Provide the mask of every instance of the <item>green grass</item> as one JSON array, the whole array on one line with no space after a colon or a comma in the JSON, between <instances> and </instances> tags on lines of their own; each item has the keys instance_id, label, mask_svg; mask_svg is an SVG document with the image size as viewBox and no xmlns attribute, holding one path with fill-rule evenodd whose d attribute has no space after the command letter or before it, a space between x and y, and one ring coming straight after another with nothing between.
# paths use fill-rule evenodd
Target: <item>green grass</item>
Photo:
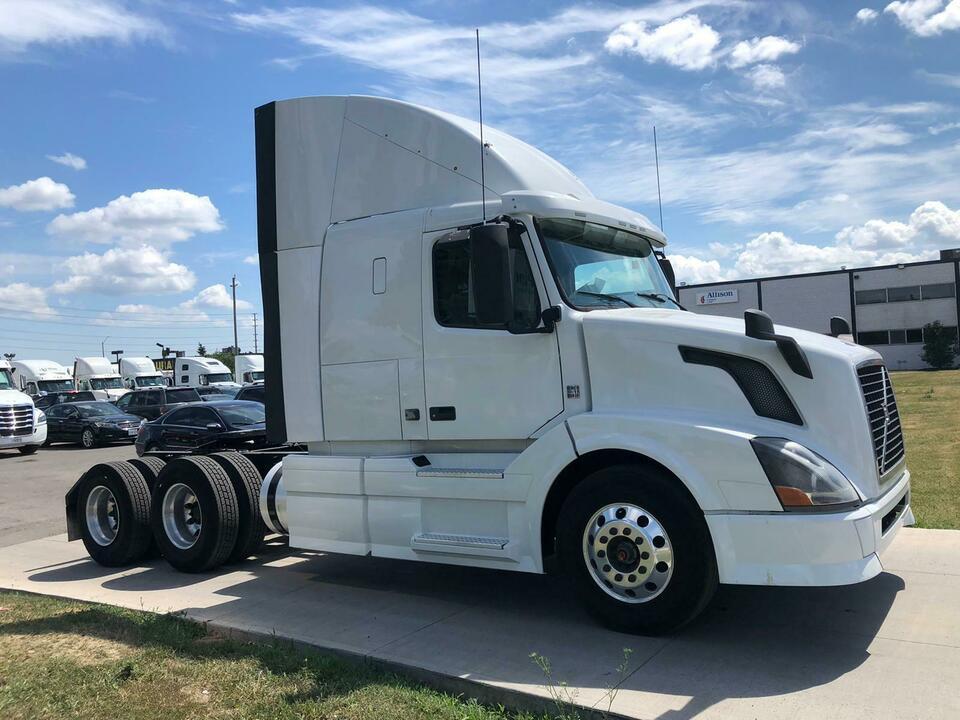
<instances>
[{"instance_id":1,"label":"green grass","mask_svg":"<svg viewBox=\"0 0 960 720\"><path fill-rule=\"evenodd\" d=\"M891 373L904 430L908 465L912 475L912 505L919 527L960 529L960 370L932 372L903 372Z\"/></svg>"},{"instance_id":2,"label":"green grass","mask_svg":"<svg viewBox=\"0 0 960 720\"><path fill-rule=\"evenodd\" d=\"M211 634L202 625L175 617L0 591L0 718L6 720L60 718L106 718L176 720L183 718L254 718L268 720L287 718L400 719L502 720L530 718L439 693L362 663L351 663L280 641L244 642Z\"/></svg>"}]
</instances>

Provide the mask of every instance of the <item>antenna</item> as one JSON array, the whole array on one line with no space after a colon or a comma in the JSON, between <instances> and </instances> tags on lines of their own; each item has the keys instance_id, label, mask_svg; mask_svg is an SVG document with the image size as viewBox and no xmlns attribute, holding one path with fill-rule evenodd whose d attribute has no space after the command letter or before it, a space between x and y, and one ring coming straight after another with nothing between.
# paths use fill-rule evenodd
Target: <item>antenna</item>
<instances>
[{"instance_id":1,"label":"antenna","mask_svg":"<svg viewBox=\"0 0 960 720\"><path fill-rule=\"evenodd\" d=\"M482 103L481 67L480 54L479 30L477 27L476 33L477 68L478 86L479 121L480 135L481 180L481 192L482 214L483 222L486 223L485 206L485 166L484 151L483 128Z\"/></svg>"},{"instance_id":2,"label":"antenna","mask_svg":"<svg viewBox=\"0 0 960 720\"><path fill-rule=\"evenodd\" d=\"M656 171L658 195L658 200L660 223L660 229L663 233L663 221L662 202L660 182L658 149L656 129L655 124L653 127L653 132L655 152L655 157Z\"/></svg>"}]
</instances>

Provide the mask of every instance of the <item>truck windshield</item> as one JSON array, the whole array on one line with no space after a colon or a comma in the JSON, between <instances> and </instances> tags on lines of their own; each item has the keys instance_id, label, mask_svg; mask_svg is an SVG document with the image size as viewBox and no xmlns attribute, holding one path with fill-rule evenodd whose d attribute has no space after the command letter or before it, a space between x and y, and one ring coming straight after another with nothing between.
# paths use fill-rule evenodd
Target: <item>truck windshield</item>
<instances>
[{"instance_id":1,"label":"truck windshield","mask_svg":"<svg viewBox=\"0 0 960 720\"><path fill-rule=\"evenodd\" d=\"M0 390L12 389L13 385L12 377L9 370L5 369L0 369Z\"/></svg>"},{"instance_id":2,"label":"truck windshield","mask_svg":"<svg viewBox=\"0 0 960 720\"><path fill-rule=\"evenodd\" d=\"M51 393L67 392L76 390L75 389L73 380L41 380L36 383L40 392Z\"/></svg>"},{"instance_id":3,"label":"truck windshield","mask_svg":"<svg viewBox=\"0 0 960 720\"><path fill-rule=\"evenodd\" d=\"M153 387L166 385L161 376L148 376L146 377L139 377L135 378L136 387Z\"/></svg>"},{"instance_id":4,"label":"truck windshield","mask_svg":"<svg viewBox=\"0 0 960 720\"><path fill-rule=\"evenodd\" d=\"M95 390L122 389L122 380L117 376L116 378L91 378L89 381L91 388Z\"/></svg>"},{"instance_id":5,"label":"truck windshield","mask_svg":"<svg viewBox=\"0 0 960 720\"><path fill-rule=\"evenodd\" d=\"M580 220L562 219L541 219L536 223L550 265L566 302L577 309L590 309L616 307L676 307L671 290L660 268L649 241L640 235L620 229Z\"/></svg>"},{"instance_id":6,"label":"truck windshield","mask_svg":"<svg viewBox=\"0 0 960 720\"><path fill-rule=\"evenodd\" d=\"M227 373L209 373L204 376L206 384L219 383L233 382L233 378L231 374Z\"/></svg>"},{"instance_id":7,"label":"truck windshield","mask_svg":"<svg viewBox=\"0 0 960 720\"><path fill-rule=\"evenodd\" d=\"M249 381L254 382L263 381L265 375L264 371L251 371L244 374L249 378Z\"/></svg>"}]
</instances>

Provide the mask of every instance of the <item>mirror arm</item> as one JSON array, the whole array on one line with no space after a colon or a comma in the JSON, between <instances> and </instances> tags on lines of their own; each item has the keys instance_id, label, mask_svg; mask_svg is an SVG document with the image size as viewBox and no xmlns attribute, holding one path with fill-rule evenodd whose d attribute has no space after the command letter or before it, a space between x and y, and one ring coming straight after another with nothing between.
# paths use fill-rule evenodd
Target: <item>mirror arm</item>
<instances>
[{"instance_id":1,"label":"mirror arm","mask_svg":"<svg viewBox=\"0 0 960 720\"><path fill-rule=\"evenodd\" d=\"M547 308L541 312L540 319L542 323L535 327L518 329L509 324L507 329L510 333L516 335L539 334L548 334L554 332L555 326L562 318L560 307L555 305Z\"/></svg>"}]
</instances>

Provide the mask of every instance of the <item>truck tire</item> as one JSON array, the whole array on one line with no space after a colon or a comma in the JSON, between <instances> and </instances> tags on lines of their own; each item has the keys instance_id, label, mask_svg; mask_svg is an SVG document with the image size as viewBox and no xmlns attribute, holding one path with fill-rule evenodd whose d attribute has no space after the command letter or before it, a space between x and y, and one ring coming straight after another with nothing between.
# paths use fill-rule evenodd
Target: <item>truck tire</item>
<instances>
[{"instance_id":1,"label":"truck tire","mask_svg":"<svg viewBox=\"0 0 960 720\"><path fill-rule=\"evenodd\" d=\"M702 512L676 479L658 468L637 464L611 466L594 472L576 486L565 501L558 520L558 549L563 569L587 609L604 625L622 632L655 635L672 632L693 619L706 607L718 584L716 561L710 534Z\"/></svg>"},{"instance_id":2,"label":"truck tire","mask_svg":"<svg viewBox=\"0 0 960 720\"><path fill-rule=\"evenodd\" d=\"M154 538L162 555L174 568L186 572L203 572L218 567L229 557L237 541L239 514L237 498L228 475L215 461L203 456L191 456L176 459L166 464L160 473L152 495L151 522Z\"/></svg>"},{"instance_id":3,"label":"truck tire","mask_svg":"<svg viewBox=\"0 0 960 720\"><path fill-rule=\"evenodd\" d=\"M150 524L150 490L138 469L126 462L110 462L95 465L82 476L76 498L76 516L79 520L81 538L88 553L98 564L108 567L126 566L140 559L148 552L152 539Z\"/></svg>"},{"instance_id":4,"label":"truck tire","mask_svg":"<svg viewBox=\"0 0 960 720\"><path fill-rule=\"evenodd\" d=\"M229 563L242 561L257 553L261 548L267 529L259 511L259 497L262 478L254 464L238 452L222 452L213 454L209 457L217 462L228 474L237 497L239 509L239 523L237 541L227 561Z\"/></svg>"},{"instance_id":5,"label":"truck tire","mask_svg":"<svg viewBox=\"0 0 960 720\"><path fill-rule=\"evenodd\" d=\"M152 494L155 485L160 472L165 464L163 459L156 457L144 457L140 458L135 458L127 461L139 470ZM148 558L155 558L161 555L160 550L151 532L151 543L145 555Z\"/></svg>"},{"instance_id":6,"label":"truck tire","mask_svg":"<svg viewBox=\"0 0 960 720\"><path fill-rule=\"evenodd\" d=\"M35 454L38 450L40 446L36 445L32 445L28 446L22 446L17 449L21 455L30 455Z\"/></svg>"}]
</instances>

